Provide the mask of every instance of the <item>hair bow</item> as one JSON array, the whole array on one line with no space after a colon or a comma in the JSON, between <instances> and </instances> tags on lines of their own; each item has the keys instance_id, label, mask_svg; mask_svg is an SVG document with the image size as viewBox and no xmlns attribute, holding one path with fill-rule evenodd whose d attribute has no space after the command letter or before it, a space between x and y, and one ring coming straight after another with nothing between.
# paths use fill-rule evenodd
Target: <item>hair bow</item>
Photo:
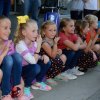
<instances>
[{"instance_id":1,"label":"hair bow","mask_svg":"<svg viewBox=\"0 0 100 100\"><path fill-rule=\"evenodd\" d=\"M18 18L18 24L25 23L26 23L26 22L29 18L30 17L26 15L24 16L20 16L16 17Z\"/></svg>"}]
</instances>

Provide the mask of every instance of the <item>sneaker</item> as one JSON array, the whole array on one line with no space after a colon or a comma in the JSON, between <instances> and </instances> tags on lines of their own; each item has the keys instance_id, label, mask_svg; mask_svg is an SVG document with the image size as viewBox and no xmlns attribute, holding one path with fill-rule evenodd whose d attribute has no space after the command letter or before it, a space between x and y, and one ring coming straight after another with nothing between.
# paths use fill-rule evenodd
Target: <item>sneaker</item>
<instances>
[{"instance_id":1,"label":"sneaker","mask_svg":"<svg viewBox=\"0 0 100 100\"><path fill-rule=\"evenodd\" d=\"M60 74L56 76L55 79L59 80L68 81L68 77L67 77L63 75Z\"/></svg>"},{"instance_id":2,"label":"sneaker","mask_svg":"<svg viewBox=\"0 0 100 100\"><path fill-rule=\"evenodd\" d=\"M30 90L30 87L28 87L26 88L25 86L24 91L25 97L26 95L29 99L29 100L33 98L34 98L34 97Z\"/></svg>"},{"instance_id":3,"label":"sneaker","mask_svg":"<svg viewBox=\"0 0 100 100\"><path fill-rule=\"evenodd\" d=\"M98 61L98 65L100 65L100 61Z\"/></svg>"},{"instance_id":4,"label":"sneaker","mask_svg":"<svg viewBox=\"0 0 100 100\"><path fill-rule=\"evenodd\" d=\"M48 84L51 84L49 85L53 86L57 85L57 83L54 79L50 78L46 80Z\"/></svg>"},{"instance_id":5,"label":"sneaker","mask_svg":"<svg viewBox=\"0 0 100 100\"><path fill-rule=\"evenodd\" d=\"M70 69L70 72L71 74L79 76L80 75L84 75L84 72L79 71L78 68L79 67L75 67L72 69Z\"/></svg>"},{"instance_id":6,"label":"sneaker","mask_svg":"<svg viewBox=\"0 0 100 100\"><path fill-rule=\"evenodd\" d=\"M67 72L64 72L60 74L65 77L66 77L70 80L76 79L78 77L74 75Z\"/></svg>"},{"instance_id":7,"label":"sneaker","mask_svg":"<svg viewBox=\"0 0 100 100\"><path fill-rule=\"evenodd\" d=\"M86 72L89 70L86 68L79 68L78 70L85 73Z\"/></svg>"},{"instance_id":8,"label":"sneaker","mask_svg":"<svg viewBox=\"0 0 100 100\"><path fill-rule=\"evenodd\" d=\"M20 96L16 99L21 100L29 100L33 98L28 98L28 96L24 95Z\"/></svg>"},{"instance_id":9,"label":"sneaker","mask_svg":"<svg viewBox=\"0 0 100 100\"><path fill-rule=\"evenodd\" d=\"M35 84L31 86L33 90L34 89L37 89L45 91L50 91L52 88L48 85L43 82L38 83L40 82L36 82Z\"/></svg>"},{"instance_id":10,"label":"sneaker","mask_svg":"<svg viewBox=\"0 0 100 100\"><path fill-rule=\"evenodd\" d=\"M6 95L2 97L1 100L15 100L10 96L12 95Z\"/></svg>"}]
</instances>

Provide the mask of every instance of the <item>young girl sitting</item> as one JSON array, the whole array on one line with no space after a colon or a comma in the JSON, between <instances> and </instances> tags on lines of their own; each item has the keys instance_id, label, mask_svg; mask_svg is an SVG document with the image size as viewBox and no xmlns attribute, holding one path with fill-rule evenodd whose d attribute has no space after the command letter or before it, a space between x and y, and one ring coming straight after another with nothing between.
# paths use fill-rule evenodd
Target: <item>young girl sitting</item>
<instances>
[{"instance_id":1,"label":"young girl sitting","mask_svg":"<svg viewBox=\"0 0 100 100\"><path fill-rule=\"evenodd\" d=\"M57 36L57 29L56 24L50 21L47 21L43 23L41 27L41 33L43 40L42 45L41 54L45 54L48 55L51 61L51 66L46 74L47 82L52 85L56 85L58 83L52 79L57 76L58 77L61 79L66 80L66 79L65 77L61 77L60 74L65 66L66 58L66 56L62 54L62 50L60 49L58 49L57 44L60 38L58 37Z\"/></svg>"},{"instance_id":2,"label":"young girl sitting","mask_svg":"<svg viewBox=\"0 0 100 100\"><path fill-rule=\"evenodd\" d=\"M39 35L38 34L38 27L36 21L35 21L31 19L27 19L25 23L25 21L20 23L19 22L19 27L17 32L16 35L15 41L16 45L16 50L18 53L22 55L23 59L22 76L25 83L24 93L25 93L30 99L33 98L32 93L30 92L30 88L31 84L33 89L38 89L42 90L47 91L51 90L51 87L47 85L43 82L43 79L47 71L51 64L51 62L50 62L48 57L46 55L40 56L39 54L41 46L42 40L41 36ZM36 80L36 84L35 82L32 86L32 82L35 78Z\"/></svg>"},{"instance_id":3,"label":"young girl sitting","mask_svg":"<svg viewBox=\"0 0 100 100\"><path fill-rule=\"evenodd\" d=\"M2 96L1 100L13 100L13 98L11 96L11 91L12 93L11 89L12 91L11 87L12 85L12 88L17 87L21 88L20 89L20 91L18 95L18 100L26 100L27 98L23 95L22 86L20 84L21 79L22 65L22 58L18 53L14 52L14 45L11 40L8 40L10 32L11 24L10 20L6 17L2 16L0 18L0 54L2 57L0 59L1 59L0 61L2 61L0 66L2 70L3 74L1 86ZM11 81L12 79L12 83Z\"/></svg>"},{"instance_id":4,"label":"young girl sitting","mask_svg":"<svg viewBox=\"0 0 100 100\"><path fill-rule=\"evenodd\" d=\"M61 20L59 28L59 35L60 39L58 45L59 48L62 49L64 55L65 54L67 58L66 66L63 71L65 71L63 74L70 78L75 79L78 77L75 75L83 75L84 73L79 71L77 66L78 62L77 62L80 56L81 52L80 48L81 49L82 49L87 46L84 44L85 45L81 45L81 41L79 37L75 34L74 33L75 28L74 23L75 22L71 19L65 18Z\"/></svg>"},{"instance_id":5,"label":"young girl sitting","mask_svg":"<svg viewBox=\"0 0 100 100\"><path fill-rule=\"evenodd\" d=\"M75 33L78 34L78 35L81 39L83 44L84 43L88 44L87 45L85 49L83 49L83 53L81 53L78 63L79 69L81 71L86 72L89 67L94 66L95 66L95 62L93 58L93 53L90 51L92 51L90 47L91 47L91 45L92 41L91 41L88 43L86 43L86 36L88 31L89 31L89 23L85 20L78 20L80 21L76 21L75 26Z\"/></svg>"},{"instance_id":6,"label":"young girl sitting","mask_svg":"<svg viewBox=\"0 0 100 100\"><path fill-rule=\"evenodd\" d=\"M100 53L99 55L100 48L100 44L96 44L96 42L100 33L100 29L98 29L98 18L94 15L88 14L90 15L85 16L85 20L87 20L88 21L90 30L88 32L86 36L86 41L88 44L91 40L92 41L91 48L91 49L93 52L94 59L95 61L98 60L96 61L100 60ZM96 32L96 30L97 30L97 31Z\"/></svg>"}]
</instances>

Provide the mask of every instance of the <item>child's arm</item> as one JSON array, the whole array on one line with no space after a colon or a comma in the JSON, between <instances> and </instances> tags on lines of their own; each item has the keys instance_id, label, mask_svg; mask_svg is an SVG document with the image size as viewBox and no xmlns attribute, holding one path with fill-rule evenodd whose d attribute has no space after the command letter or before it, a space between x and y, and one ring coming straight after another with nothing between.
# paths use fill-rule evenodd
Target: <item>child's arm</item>
<instances>
[{"instance_id":1,"label":"child's arm","mask_svg":"<svg viewBox=\"0 0 100 100\"><path fill-rule=\"evenodd\" d=\"M7 54L9 50L9 47L12 41L10 40L9 39L8 43L3 46L2 50L2 54L0 56L0 64L1 64L4 58Z\"/></svg>"},{"instance_id":2,"label":"child's arm","mask_svg":"<svg viewBox=\"0 0 100 100\"><path fill-rule=\"evenodd\" d=\"M85 41L84 43L80 37L78 37L77 44L79 41L80 45L79 49L85 49L87 44L86 43Z\"/></svg>"},{"instance_id":3,"label":"child's arm","mask_svg":"<svg viewBox=\"0 0 100 100\"><path fill-rule=\"evenodd\" d=\"M80 43L78 41L76 44L68 40L65 40L64 43L66 46L67 47L75 51L79 50L80 46Z\"/></svg>"},{"instance_id":4,"label":"child's arm","mask_svg":"<svg viewBox=\"0 0 100 100\"><path fill-rule=\"evenodd\" d=\"M92 40L90 40L85 49L85 53L86 52L90 51L91 43L92 45Z\"/></svg>"},{"instance_id":5,"label":"child's arm","mask_svg":"<svg viewBox=\"0 0 100 100\"><path fill-rule=\"evenodd\" d=\"M57 49L57 44L60 38L58 37L57 36L54 40L54 44L52 49L51 46L47 43L46 42L42 44L42 47L44 50L48 55L49 56L52 58L55 58L57 54L58 48Z\"/></svg>"},{"instance_id":6,"label":"child's arm","mask_svg":"<svg viewBox=\"0 0 100 100\"><path fill-rule=\"evenodd\" d=\"M24 59L29 63L32 64L36 64L39 58L39 55L38 54L32 55L26 45L24 41L20 41L16 46L16 51L20 54L21 54Z\"/></svg>"},{"instance_id":7,"label":"child's arm","mask_svg":"<svg viewBox=\"0 0 100 100\"><path fill-rule=\"evenodd\" d=\"M92 48L97 40L100 33L100 29L98 29L97 33L92 42L91 47Z\"/></svg>"}]
</instances>

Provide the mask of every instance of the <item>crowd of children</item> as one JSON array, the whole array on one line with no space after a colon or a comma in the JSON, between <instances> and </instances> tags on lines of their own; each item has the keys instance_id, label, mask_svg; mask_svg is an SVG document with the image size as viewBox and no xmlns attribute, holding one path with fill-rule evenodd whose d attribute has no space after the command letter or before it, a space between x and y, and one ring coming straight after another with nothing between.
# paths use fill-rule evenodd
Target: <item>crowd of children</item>
<instances>
[{"instance_id":1,"label":"crowd of children","mask_svg":"<svg viewBox=\"0 0 100 100\"><path fill-rule=\"evenodd\" d=\"M56 29L58 29L55 23L50 21L47 21L43 23L40 30L38 28L37 22L27 17L18 17L18 27L16 31L15 36L14 42L11 40L9 40L9 37L11 25L10 19L2 15L0 18L0 78L2 95L1 100L14 100L15 97L19 100L30 100L35 97L32 95L30 88L35 89L43 90L44 91L48 91L52 90L52 85L57 85L57 81L55 80L59 79L64 81L68 80L75 79L80 75L84 75L88 70L90 68L91 68L95 67L100 59L99 54L100 56L100 44L97 43L99 34L100 34L100 29L98 29L98 19L96 16L92 15L88 15L86 16L85 16L84 20L80 20L76 21L69 18L65 18L61 19L59 26L59 30ZM13 91L16 90L15 92Z\"/></svg>"}]
</instances>

